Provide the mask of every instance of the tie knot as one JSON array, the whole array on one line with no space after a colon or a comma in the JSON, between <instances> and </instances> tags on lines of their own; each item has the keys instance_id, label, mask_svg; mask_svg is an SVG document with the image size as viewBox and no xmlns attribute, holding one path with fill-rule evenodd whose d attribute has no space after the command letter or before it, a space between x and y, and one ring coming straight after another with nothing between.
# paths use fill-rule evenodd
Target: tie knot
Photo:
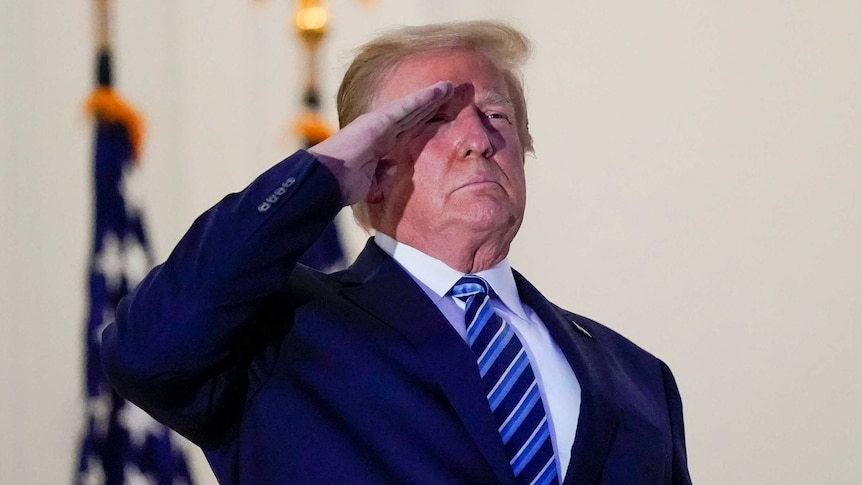
<instances>
[{"instance_id":1,"label":"tie knot","mask_svg":"<svg viewBox=\"0 0 862 485\"><path fill-rule=\"evenodd\" d=\"M468 274L458 280L450 292L455 297L465 301L473 296L480 295L482 296L490 294L492 291L488 282L478 275Z\"/></svg>"}]
</instances>

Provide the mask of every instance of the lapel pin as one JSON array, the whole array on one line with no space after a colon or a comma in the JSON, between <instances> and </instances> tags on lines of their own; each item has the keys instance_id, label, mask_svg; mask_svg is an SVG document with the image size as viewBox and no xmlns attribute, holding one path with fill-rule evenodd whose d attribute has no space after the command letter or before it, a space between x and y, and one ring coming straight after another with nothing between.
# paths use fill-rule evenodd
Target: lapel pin
<instances>
[{"instance_id":1,"label":"lapel pin","mask_svg":"<svg viewBox=\"0 0 862 485\"><path fill-rule=\"evenodd\" d=\"M593 338L591 334L585 329L576 322L573 319L571 322L576 329L585 335L590 338Z\"/></svg>"}]
</instances>

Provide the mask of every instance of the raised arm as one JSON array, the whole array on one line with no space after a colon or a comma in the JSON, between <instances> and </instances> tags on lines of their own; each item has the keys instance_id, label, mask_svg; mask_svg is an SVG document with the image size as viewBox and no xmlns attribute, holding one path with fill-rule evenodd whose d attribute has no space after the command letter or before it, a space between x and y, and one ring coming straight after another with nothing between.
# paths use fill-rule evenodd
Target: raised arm
<instances>
[{"instance_id":1,"label":"raised arm","mask_svg":"<svg viewBox=\"0 0 862 485\"><path fill-rule=\"evenodd\" d=\"M299 258L344 205L361 200L369 191L379 159L395 145L399 135L429 118L452 93L452 84L442 81L363 115L328 139L305 152L300 151L264 172L241 192L229 195L202 215L193 224L164 263L153 269L135 291L120 303L115 321L103 331L101 359L110 381L123 396L205 448L217 447L231 434L239 420L247 397L265 375L267 362L271 359L273 335L290 331L290 320L278 328L268 328L258 317L272 300L285 301L285 285Z\"/></svg>"}]
</instances>

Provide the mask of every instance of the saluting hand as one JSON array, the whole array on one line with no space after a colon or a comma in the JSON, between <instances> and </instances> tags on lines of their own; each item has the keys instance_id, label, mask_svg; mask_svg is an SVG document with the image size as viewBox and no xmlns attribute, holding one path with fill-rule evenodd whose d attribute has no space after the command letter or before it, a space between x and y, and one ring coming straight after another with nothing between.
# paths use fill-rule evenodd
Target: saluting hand
<instances>
[{"instance_id":1,"label":"saluting hand","mask_svg":"<svg viewBox=\"0 0 862 485\"><path fill-rule=\"evenodd\" d=\"M370 188L377 165L381 158L393 149L398 135L424 122L434 115L440 106L451 98L454 88L450 81L440 81L435 84L409 94L404 97L387 103L358 117L330 137L308 149L324 165L334 174L340 185L344 204L349 205L364 199Z\"/></svg>"}]
</instances>

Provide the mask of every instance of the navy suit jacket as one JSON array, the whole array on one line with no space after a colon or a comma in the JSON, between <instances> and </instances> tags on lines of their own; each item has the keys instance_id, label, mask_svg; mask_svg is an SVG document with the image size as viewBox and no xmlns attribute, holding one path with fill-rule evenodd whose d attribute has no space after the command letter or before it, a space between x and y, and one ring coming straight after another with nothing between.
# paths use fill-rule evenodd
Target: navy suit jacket
<instances>
[{"instance_id":1,"label":"navy suit jacket","mask_svg":"<svg viewBox=\"0 0 862 485\"><path fill-rule=\"evenodd\" d=\"M516 484L480 382L473 353L429 299L397 263L370 241L351 268L329 276L295 263L342 206L335 178L307 152L299 152L261 175L241 193L230 195L197 219L165 263L155 268L118 309L117 320L103 332L102 361L111 382L122 395L202 447L220 483L265 484L383 483L450 484ZM565 484L689 484L680 397L669 369L659 360L602 325L554 306L520 274L514 273L521 299L539 315L577 375L583 392L578 427L573 449Z\"/></svg>"}]
</instances>

